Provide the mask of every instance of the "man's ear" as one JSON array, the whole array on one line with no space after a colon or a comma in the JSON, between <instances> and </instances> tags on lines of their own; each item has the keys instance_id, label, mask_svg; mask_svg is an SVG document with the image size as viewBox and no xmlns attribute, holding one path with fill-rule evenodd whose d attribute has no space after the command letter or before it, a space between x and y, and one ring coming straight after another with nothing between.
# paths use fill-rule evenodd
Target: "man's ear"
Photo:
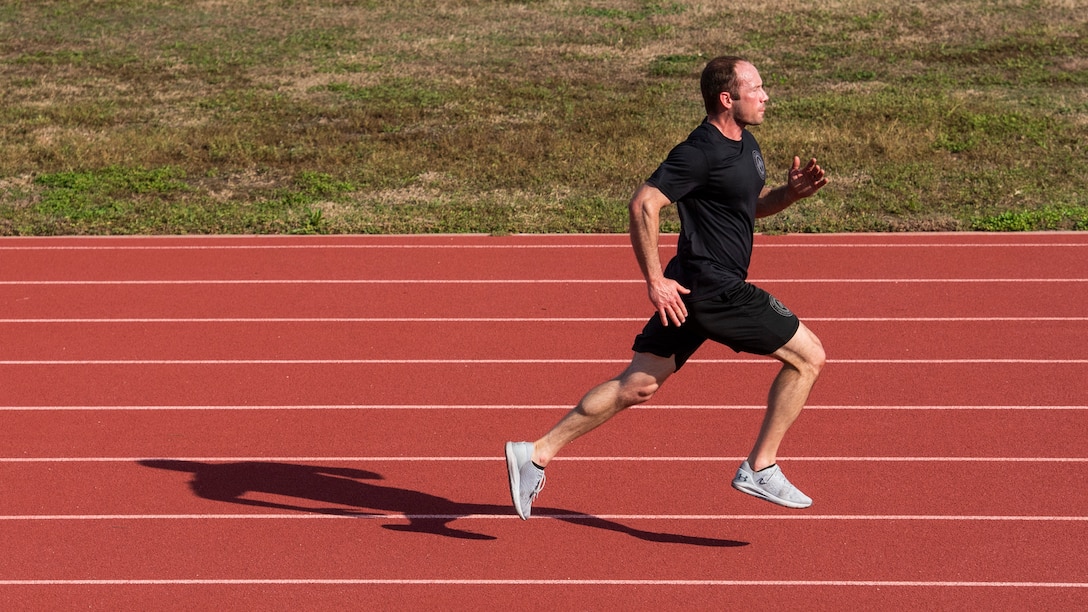
<instances>
[{"instance_id":1,"label":"man's ear","mask_svg":"<svg viewBox=\"0 0 1088 612\"><path fill-rule=\"evenodd\" d=\"M724 91L719 93L719 102L722 108L727 109L731 108L733 100L730 93Z\"/></svg>"}]
</instances>

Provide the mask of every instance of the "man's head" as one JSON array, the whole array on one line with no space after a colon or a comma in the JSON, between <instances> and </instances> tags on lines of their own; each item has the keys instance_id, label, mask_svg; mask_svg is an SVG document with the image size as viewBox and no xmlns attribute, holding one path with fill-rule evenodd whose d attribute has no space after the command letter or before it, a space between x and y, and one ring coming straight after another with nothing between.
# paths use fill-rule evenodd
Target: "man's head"
<instances>
[{"instance_id":1,"label":"man's head","mask_svg":"<svg viewBox=\"0 0 1088 612\"><path fill-rule=\"evenodd\" d=\"M751 63L741 58L733 56L722 56L709 61L701 76L701 90L707 115L717 115L725 111L730 111L735 121L741 125L757 125L762 123L765 106L768 97L764 91L759 73Z\"/></svg>"}]
</instances>

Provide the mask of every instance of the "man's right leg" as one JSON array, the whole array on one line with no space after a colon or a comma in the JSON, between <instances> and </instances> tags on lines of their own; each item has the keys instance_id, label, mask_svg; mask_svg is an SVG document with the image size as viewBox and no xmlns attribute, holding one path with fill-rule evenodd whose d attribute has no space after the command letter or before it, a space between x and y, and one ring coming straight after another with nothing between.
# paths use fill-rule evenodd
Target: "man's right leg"
<instances>
[{"instance_id":1,"label":"man's right leg","mask_svg":"<svg viewBox=\"0 0 1088 612\"><path fill-rule=\"evenodd\" d=\"M769 392L767 410L757 439L747 460L742 463L732 484L735 489L786 507L807 508L813 501L788 481L776 464L779 447L787 431L799 415L826 360L824 350L818 338L801 323L793 338L773 354L783 365Z\"/></svg>"},{"instance_id":2,"label":"man's right leg","mask_svg":"<svg viewBox=\"0 0 1088 612\"><path fill-rule=\"evenodd\" d=\"M512 499L520 518L527 519L531 512L531 504L543 486L544 468L559 451L570 442L591 431L625 409L649 400L669 376L676 371L674 357L662 357L648 353L635 353L630 364L620 375L591 389L573 409L551 428L548 433L534 443L524 442L507 442L506 454Z\"/></svg>"},{"instance_id":3,"label":"man's right leg","mask_svg":"<svg viewBox=\"0 0 1088 612\"><path fill-rule=\"evenodd\" d=\"M545 435L534 443L533 462L543 467L567 444L599 426L626 408L648 401L669 376L676 371L674 357L662 357L648 353L635 353L629 366L618 376L590 390L574 408Z\"/></svg>"}]
</instances>

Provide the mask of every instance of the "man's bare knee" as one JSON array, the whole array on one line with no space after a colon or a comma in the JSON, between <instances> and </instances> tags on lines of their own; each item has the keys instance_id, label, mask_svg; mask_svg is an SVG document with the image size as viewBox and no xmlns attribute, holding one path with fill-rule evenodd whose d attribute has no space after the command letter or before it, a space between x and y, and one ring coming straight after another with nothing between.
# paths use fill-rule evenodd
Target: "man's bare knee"
<instances>
[{"instance_id":1,"label":"man's bare knee","mask_svg":"<svg viewBox=\"0 0 1088 612\"><path fill-rule=\"evenodd\" d=\"M659 382L651 377L640 377L640 380L630 380L632 379L621 380L621 388L620 395L623 406L625 408L644 403L650 400L661 386Z\"/></svg>"},{"instance_id":2,"label":"man's bare knee","mask_svg":"<svg viewBox=\"0 0 1088 612\"><path fill-rule=\"evenodd\" d=\"M673 357L665 358L649 354L637 353L629 366L617 379L620 385L619 395L624 408L647 402L653 397L664 382L675 370L675 361Z\"/></svg>"},{"instance_id":3,"label":"man's bare knee","mask_svg":"<svg viewBox=\"0 0 1088 612\"><path fill-rule=\"evenodd\" d=\"M787 366L796 369L804 377L815 381L826 364L826 354L822 344L818 337L802 324L793 338L774 355Z\"/></svg>"},{"instance_id":4,"label":"man's bare knee","mask_svg":"<svg viewBox=\"0 0 1088 612\"><path fill-rule=\"evenodd\" d=\"M804 364L813 378L818 377L826 363L826 354L820 341L814 336L812 336L814 343L810 349L804 356Z\"/></svg>"}]
</instances>

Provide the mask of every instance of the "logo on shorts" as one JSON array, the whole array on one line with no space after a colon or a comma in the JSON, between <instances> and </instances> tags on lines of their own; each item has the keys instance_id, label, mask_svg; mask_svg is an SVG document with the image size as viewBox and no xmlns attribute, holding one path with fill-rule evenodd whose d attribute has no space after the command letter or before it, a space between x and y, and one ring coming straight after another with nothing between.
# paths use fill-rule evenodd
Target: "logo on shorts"
<instances>
[{"instance_id":1,"label":"logo on shorts","mask_svg":"<svg viewBox=\"0 0 1088 612\"><path fill-rule=\"evenodd\" d=\"M755 166L759 175L762 180L766 180L766 173L764 161L759 150L754 150L753 155Z\"/></svg>"},{"instance_id":2,"label":"logo on shorts","mask_svg":"<svg viewBox=\"0 0 1088 612\"><path fill-rule=\"evenodd\" d=\"M780 315L784 317L792 317L793 313L783 304L779 300L773 296L769 296L770 305L775 312Z\"/></svg>"}]
</instances>

